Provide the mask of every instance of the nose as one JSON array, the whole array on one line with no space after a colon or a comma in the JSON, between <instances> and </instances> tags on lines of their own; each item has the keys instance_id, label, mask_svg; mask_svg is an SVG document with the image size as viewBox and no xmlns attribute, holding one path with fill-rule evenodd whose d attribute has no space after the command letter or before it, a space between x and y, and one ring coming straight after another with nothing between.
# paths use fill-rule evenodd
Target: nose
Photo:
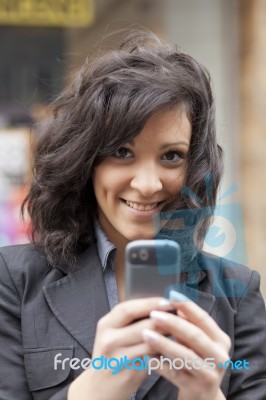
<instances>
[{"instance_id":1,"label":"nose","mask_svg":"<svg viewBox=\"0 0 266 400\"><path fill-rule=\"evenodd\" d=\"M152 167L145 166L145 168L139 168L139 169L135 171L134 177L132 178L130 186L134 189L140 192L143 196L144 197L150 197L159 191L162 190L163 186L161 179L156 168Z\"/></svg>"}]
</instances>

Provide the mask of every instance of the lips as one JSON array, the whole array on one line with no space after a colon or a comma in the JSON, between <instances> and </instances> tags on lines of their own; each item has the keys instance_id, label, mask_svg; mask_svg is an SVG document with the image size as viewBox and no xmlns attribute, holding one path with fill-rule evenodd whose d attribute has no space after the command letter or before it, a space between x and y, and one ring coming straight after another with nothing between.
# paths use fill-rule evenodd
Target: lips
<instances>
[{"instance_id":1,"label":"lips","mask_svg":"<svg viewBox=\"0 0 266 400\"><path fill-rule=\"evenodd\" d=\"M152 212L156 211L157 213L160 207L161 209L161 207L164 202L165 201L153 202L149 203L137 202L129 200L126 200L122 198L120 198L120 202L121 201L128 207L133 211L138 212L143 216L149 214L149 216Z\"/></svg>"},{"instance_id":2,"label":"lips","mask_svg":"<svg viewBox=\"0 0 266 400\"><path fill-rule=\"evenodd\" d=\"M136 210L141 211L150 211L154 209L158 206L159 203L157 202L158 203L145 204L133 202L126 200L126 204L130 207Z\"/></svg>"}]
</instances>

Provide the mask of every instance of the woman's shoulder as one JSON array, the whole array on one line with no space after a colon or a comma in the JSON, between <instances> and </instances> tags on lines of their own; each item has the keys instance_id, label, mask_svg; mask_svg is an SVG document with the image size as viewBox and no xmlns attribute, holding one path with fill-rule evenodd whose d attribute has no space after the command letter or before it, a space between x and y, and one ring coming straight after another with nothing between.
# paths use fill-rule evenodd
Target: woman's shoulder
<instances>
[{"instance_id":1,"label":"woman's shoulder","mask_svg":"<svg viewBox=\"0 0 266 400\"><path fill-rule=\"evenodd\" d=\"M220 289L227 294L227 297L241 297L245 296L249 290L258 290L260 285L260 276L258 272L240 263L225 258L219 257L209 253L201 252L198 258L201 270L205 273L207 277L214 287L217 293Z\"/></svg>"},{"instance_id":2,"label":"woman's shoulder","mask_svg":"<svg viewBox=\"0 0 266 400\"><path fill-rule=\"evenodd\" d=\"M30 268L36 267L36 262L40 268L45 266L47 268L48 263L47 262L46 256L39 251L37 249L33 244L29 243L27 244L13 245L4 247L0 247L0 265L2 269L4 264L9 270L25 271Z\"/></svg>"},{"instance_id":3,"label":"woman's shoulder","mask_svg":"<svg viewBox=\"0 0 266 400\"><path fill-rule=\"evenodd\" d=\"M254 270L247 266L238 262L212 254L202 251L199 254L198 259L201 269L208 273L215 274L217 277L222 275L229 279L230 277L234 278L238 278L242 280L249 280Z\"/></svg>"},{"instance_id":4,"label":"woman's shoulder","mask_svg":"<svg viewBox=\"0 0 266 400\"><path fill-rule=\"evenodd\" d=\"M51 269L47 261L46 256L39 252L33 244L24 244L22 245L15 245L3 247L0 248L0 284L11 287L15 286L17 291L22 295L26 287L38 284L38 282L41 284L44 278Z\"/></svg>"}]
</instances>

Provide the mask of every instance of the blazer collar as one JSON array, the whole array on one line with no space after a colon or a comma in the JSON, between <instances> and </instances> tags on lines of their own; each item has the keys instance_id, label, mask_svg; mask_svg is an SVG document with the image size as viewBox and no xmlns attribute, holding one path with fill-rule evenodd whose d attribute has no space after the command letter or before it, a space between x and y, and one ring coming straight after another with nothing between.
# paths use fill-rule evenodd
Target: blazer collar
<instances>
[{"instance_id":1,"label":"blazer collar","mask_svg":"<svg viewBox=\"0 0 266 400\"><path fill-rule=\"evenodd\" d=\"M58 267L66 275L61 279L47 285L43 288L46 299L51 309L58 319L70 333L88 353L91 357L94 343L97 322L103 316L110 311L103 273L97 251L97 246L93 243L79 258L75 270L71 273L68 265L62 265ZM206 275L204 272L199 275L199 284L196 288L183 283L177 289L181 291L196 302L210 314L216 299L212 294L198 290ZM154 372L145 379L138 391L138 399L141 400L156 382L161 377Z\"/></svg>"}]
</instances>

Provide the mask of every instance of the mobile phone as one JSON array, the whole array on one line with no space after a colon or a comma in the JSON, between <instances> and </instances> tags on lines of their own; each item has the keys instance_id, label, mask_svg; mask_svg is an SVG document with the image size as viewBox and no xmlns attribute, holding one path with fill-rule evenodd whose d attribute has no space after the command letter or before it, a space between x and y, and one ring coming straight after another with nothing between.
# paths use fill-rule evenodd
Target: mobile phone
<instances>
[{"instance_id":1,"label":"mobile phone","mask_svg":"<svg viewBox=\"0 0 266 400\"><path fill-rule=\"evenodd\" d=\"M151 297L156 296L169 298L169 291L179 282L180 272L180 265L181 257L180 246L174 241L166 239L156 239L154 240L138 240L130 242L126 247L125 252L126 265L125 284L126 300L131 299Z\"/></svg>"}]
</instances>

